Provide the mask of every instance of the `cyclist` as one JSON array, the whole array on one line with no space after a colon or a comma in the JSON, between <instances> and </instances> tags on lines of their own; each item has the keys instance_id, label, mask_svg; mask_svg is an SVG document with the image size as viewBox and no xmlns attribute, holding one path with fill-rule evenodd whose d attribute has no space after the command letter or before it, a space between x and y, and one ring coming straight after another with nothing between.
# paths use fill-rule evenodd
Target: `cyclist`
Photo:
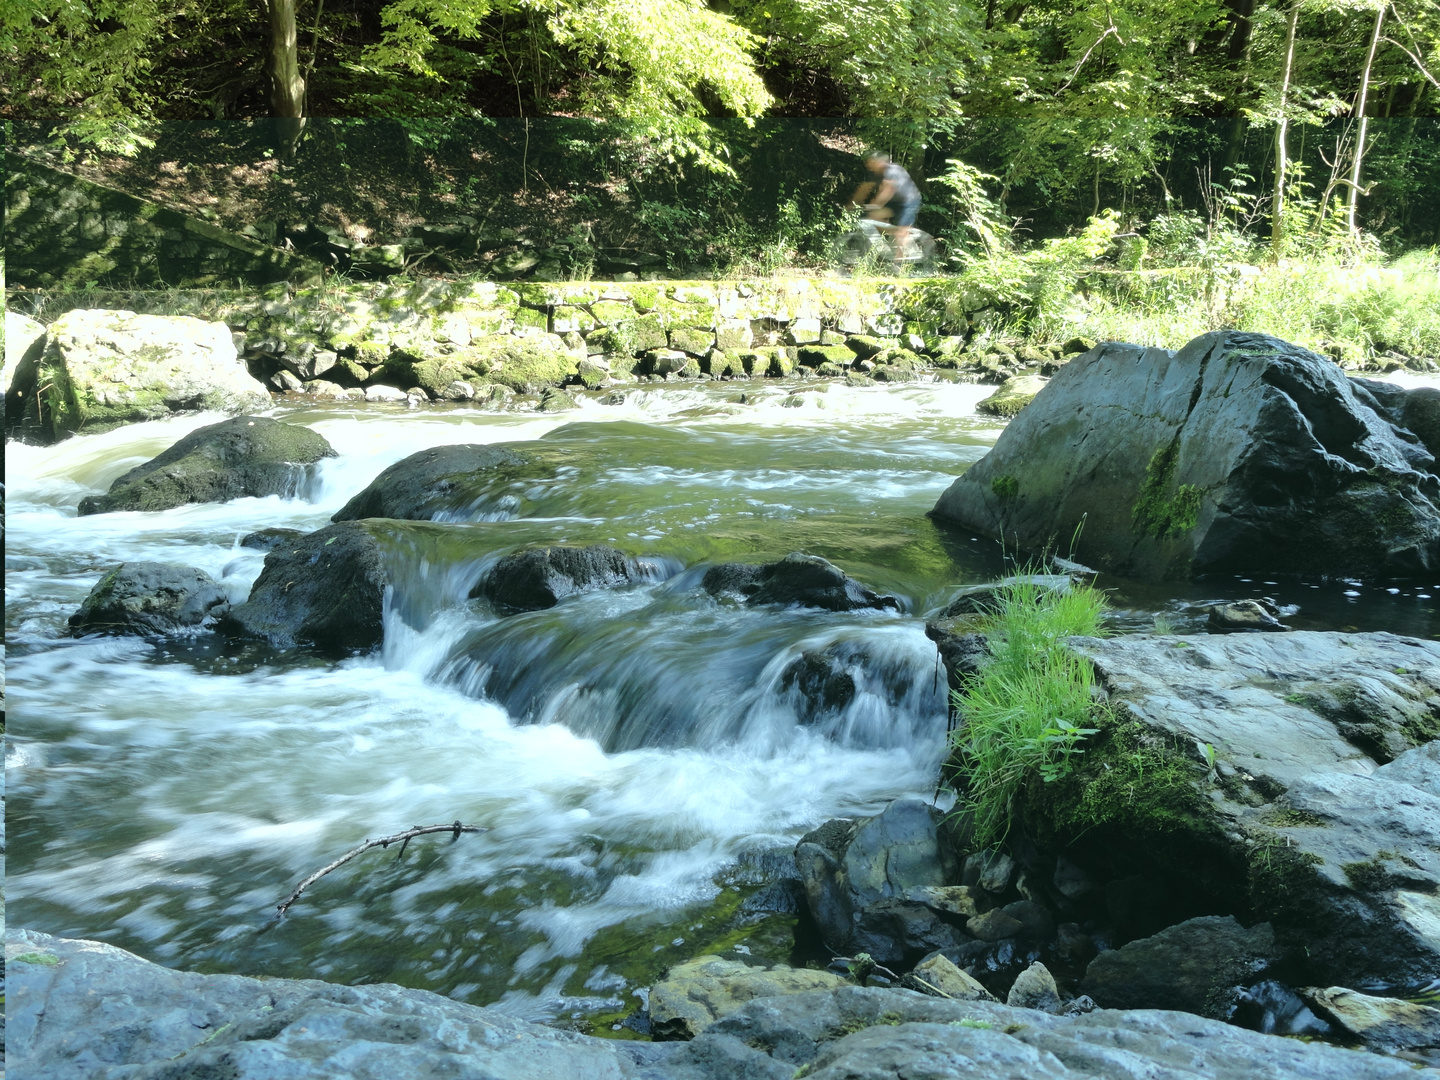
<instances>
[{"instance_id":1,"label":"cyclist","mask_svg":"<svg viewBox=\"0 0 1440 1080\"><path fill-rule=\"evenodd\" d=\"M868 203L869 216L877 220L893 215L894 234L893 247L895 263L898 267L907 249L907 243L920 206L920 194L914 182L905 169L891 160L888 156L877 152L867 156L866 166L878 178L874 181L862 183L852 197L852 204ZM894 209L882 209L893 201Z\"/></svg>"}]
</instances>

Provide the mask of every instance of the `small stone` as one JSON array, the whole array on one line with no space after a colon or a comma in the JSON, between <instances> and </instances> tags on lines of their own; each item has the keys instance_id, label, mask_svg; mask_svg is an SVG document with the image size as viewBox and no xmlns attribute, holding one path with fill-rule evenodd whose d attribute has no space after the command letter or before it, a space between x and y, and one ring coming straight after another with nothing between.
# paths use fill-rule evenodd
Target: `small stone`
<instances>
[{"instance_id":1,"label":"small stone","mask_svg":"<svg viewBox=\"0 0 1440 1080\"><path fill-rule=\"evenodd\" d=\"M1019 922L1021 926L1020 936L1034 940L1048 939L1053 935L1055 928L1054 919L1046 908L1032 900L1024 899L1004 906L1001 910L1007 915Z\"/></svg>"},{"instance_id":2,"label":"small stone","mask_svg":"<svg viewBox=\"0 0 1440 1080\"><path fill-rule=\"evenodd\" d=\"M1226 604L1211 606L1207 623L1207 630L1213 633L1254 632L1283 632L1291 629L1279 621L1262 603L1255 600L1242 600Z\"/></svg>"},{"instance_id":3,"label":"small stone","mask_svg":"<svg viewBox=\"0 0 1440 1080\"><path fill-rule=\"evenodd\" d=\"M1063 1007L1054 977L1042 962L1036 961L1018 976L1007 997L1006 1004L1011 1007L1034 1009L1048 1013L1059 1014Z\"/></svg>"},{"instance_id":4,"label":"small stone","mask_svg":"<svg viewBox=\"0 0 1440 1080\"><path fill-rule=\"evenodd\" d=\"M364 390L364 399L368 402L392 403L405 401L407 397L406 392L395 387L383 385L372 385Z\"/></svg>"},{"instance_id":5,"label":"small stone","mask_svg":"<svg viewBox=\"0 0 1440 1080\"><path fill-rule=\"evenodd\" d=\"M956 1000L998 1001L984 986L953 963L942 953L936 952L929 955L916 965L911 974L931 987Z\"/></svg>"},{"instance_id":6,"label":"small stone","mask_svg":"<svg viewBox=\"0 0 1440 1080\"><path fill-rule=\"evenodd\" d=\"M1365 1044L1368 1049L1390 1052L1426 1047L1440 1046L1440 1009L1395 998L1370 996L1344 987L1303 989L1300 993L1320 1014Z\"/></svg>"},{"instance_id":7,"label":"small stone","mask_svg":"<svg viewBox=\"0 0 1440 1080\"><path fill-rule=\"evenodd\" d=\"M980 853L973 855L969 859L979 859L980 869L977 882L980 888L995 894L1002 894L1009 888L1016 869L1016 862L1009 856L1002 853ZM967 870L971 862L967 859Z\"/></svg>"},{"instance_id":8,"label":"small stone","mask_svg":"<svg viewBox=\"0 0 1440 1080\"><path fill-rule=\"evenodd\" d=\"M990 903L988 896L977 889L966 886L916 886L905 891L904 899L924 904L937 912L969 918L989 909Z\"/></svg>"},{"instance_id":9,"label":"small stone","mask_svg":"<svg viewBox=\"0 0 1440 1080\"><path fill-rule=\"evenodd\" d=\"M447 385L442 395L444 400L451 401L467 401L475 398L475 388L471 383L461 380L454 380Z\"/></svg>"},{"instance_id":10,"label":"small stone","mask_svg":"<svg viewBox=\"0 0 1440 1080\"><path fill-rule=\"evenodd\" d=\"M999 908L969 919L966 924L967 931L974 937L982 941L995 942L1019 936L1025 926L1019 920Z\"/></svg>"},{"instance_id":11,"label":"small stone","mask_svg":"<svg viewBox=\"0 0 1440 1080\"><path fill-rule=\"evenodd\" d=\"M1056 867L1052 880L1057 891L1069 900L1079 900L1098 893L1099 885L1085 870L1073 862L1061 856L1057 858Z\"/></svg>"}]
</instances>

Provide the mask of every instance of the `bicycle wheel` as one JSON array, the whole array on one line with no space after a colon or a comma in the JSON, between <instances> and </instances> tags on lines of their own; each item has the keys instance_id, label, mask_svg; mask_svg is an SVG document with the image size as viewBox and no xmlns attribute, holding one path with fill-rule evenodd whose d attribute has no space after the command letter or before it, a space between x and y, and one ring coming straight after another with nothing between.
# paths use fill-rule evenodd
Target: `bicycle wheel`
<instances>
[{"instance_id":1,"label":"bicycle wheel","mask_svg":"<svg viewBox=\"0 0 1440 1080\"><path fill-rule=\"evenodd\" d=\"M834 246L832 260L842 275L849 274L869 257L872 244L870 236L864 231L857 229L840 238Z\"/></svg>"},{"instance_id":2,"label":"bicycle wheel","mask_svg":"<svg viewBox=\"0 0 1440 1080\"><path fill-rule=\"evenodd\" d=\"M937 260L937 247L935 239L927 233L917 231L908 245L911 249L914 257L910 265L911 275L928 276L935 274Z\"/></svg>"}]
</instances>

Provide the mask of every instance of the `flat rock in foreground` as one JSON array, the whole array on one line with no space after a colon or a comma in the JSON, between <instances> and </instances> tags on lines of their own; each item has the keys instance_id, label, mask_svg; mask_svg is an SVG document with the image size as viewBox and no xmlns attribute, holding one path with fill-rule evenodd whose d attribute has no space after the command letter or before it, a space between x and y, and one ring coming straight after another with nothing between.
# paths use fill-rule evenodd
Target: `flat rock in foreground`
<instances>
[{"instance_id":1,"label":"flat rock in foreground","mask_svg":"<svg viewBox=\"0 0 1440 1080\"><path fill-rule=\"evenodd\" d=\"M7 936L8 1011L7 1062L15 1077L55 1080L274 1080L318 1080L334 1076L512 1080L791 1080L801 1068L826 1080L855 1077L1014 1080L1255 1080L1408 1080L1418 1074L1409 1062L1250 1032L1183 1013L1099 1011L1071 1019L980 1001L948 1001L901 990L849 987L751 1000L688 1043L651 1044L603 1040L535 1025L425 991L385 985L351 987L312 981L195 974L160 967L113 946L19 930Z\"/></svg>"},{"instance_id":2,"label":"flat rock in foreground","mask_svg":"<svg viewBox=\"0 0 1440 1080\"><path fill-rule=\"evenodd\" d=\"M1086 861L1098 880L1157 873L1173 881L1172 895L1210 898L1246 914L1245 922L1271 921L1278 942L1297 957L1306 981L1329 985L1427 983L1440 969L1440 686L1440 643L1391 635L1298 632L1223 636L1126 635L1104 640L1073 638L1070 647L1092 661L1116 719L1090 741L1071 776L1027 791L1021 813L1028 831Z\"/></svg>"},{"instance_id":3,"label":"flat rock in foreground","mask_svg":"<svg viewBox=\"0 0 1440 1080\"><path fill-rule=\"evenodd\" d=\"M1432 450L1405 424L1406 408L1347 378L1333 361L1268 335L1217 331L1195 339L1177 352L1108 342L1067 364L1015 418L990 452L943 493L932 514L1034 552L1076 542L1075 555L1089 565L1134 577L1181 579L1207 571L1236 570L1406 576L1440 566L1440 479Z\"/></svg>"}]
</instances>

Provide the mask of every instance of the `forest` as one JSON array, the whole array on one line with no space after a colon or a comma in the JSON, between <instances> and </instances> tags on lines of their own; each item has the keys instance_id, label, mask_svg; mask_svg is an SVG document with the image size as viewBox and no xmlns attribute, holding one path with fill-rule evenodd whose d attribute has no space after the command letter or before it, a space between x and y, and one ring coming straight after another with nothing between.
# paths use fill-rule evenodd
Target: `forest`
<instances>
[{"instance_id":1,"label":"forest","mask_svg":"<svg viewBox=\"0 0 1440 1080\"><path fill-rule=\"evenodd\" d=\"M326 153L307 118L385 117L402 121L415 152L434 155L455 138L473 142L502 118L519 120L524 157L603 155L616 177L685 177L676 205L733 202L758 184L765 215L782 206L774 179L800 191L813 163L787 164L754 149L769 133L798 150L814 143L778 121L793 120L831 146L885 150L912 169L932 206L946 207L963 222L950 230L978 240L973 216L992 201L1001 220L1022 221L1033 236L1060 235L1106 207L1143 218L1216 199L1253 218L1257 234L1283 233L1286 203L1314 226L1334 199L1348 233L1363 228L1395 247L1435 243L1440 227L1429 191L1440 173L1440 5L1433 0L1190 0L1003 4L995 0L711 0L391 0L184 0L104 0L88 5L43 0L0 8L0 46L9 70L0 103L15 142L63 144L71 152L138 155L181 127L269 117L277 154Z\"/></svg>"}]
</instances>

